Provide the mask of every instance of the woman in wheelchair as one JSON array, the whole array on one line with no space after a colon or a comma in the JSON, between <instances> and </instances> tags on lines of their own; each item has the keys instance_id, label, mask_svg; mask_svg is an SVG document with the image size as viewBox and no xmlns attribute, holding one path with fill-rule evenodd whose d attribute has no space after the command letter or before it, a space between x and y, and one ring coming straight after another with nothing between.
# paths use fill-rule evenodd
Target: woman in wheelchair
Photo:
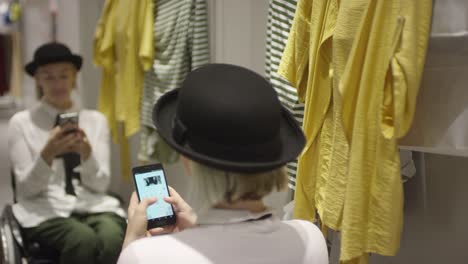
<instances>
[{"instance_id":1,"label":"woman in wheelchair","mask_svg":"<svg viewBox=\"0 0 468 264\"><path fill-rule=\"evenodd\" d=\"M17 113L10 120L8 133L9 155L14 175L17 202L12 207L14 216L20 224L26 240L39 243L43 247L58 251L60 263L115 263L121 248L125 230L125 212L121 209L119 200L106 194L110 183L110 136L106 119L101 113L92 110L80 109L73 101L71 95L76 83L77 74L82 64L81 56L72 54L68 47L59 43L48 43L38 48L34 54L34 60L26 65L25 71L34 78L41 97L40 102L31 108Z\"/></svg>"}]
</instances>

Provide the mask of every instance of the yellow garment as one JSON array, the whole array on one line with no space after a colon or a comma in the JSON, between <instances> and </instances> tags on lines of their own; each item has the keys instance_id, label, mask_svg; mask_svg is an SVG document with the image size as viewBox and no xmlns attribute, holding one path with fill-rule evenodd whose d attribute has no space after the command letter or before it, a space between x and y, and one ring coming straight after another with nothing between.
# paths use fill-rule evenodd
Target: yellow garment
<instances>
[{"instance_id":1,"label":"yellow garment","mask_svg":"<svg viewBox=\"0 0 468 264\"><path fill-rule=\"evenodd\" d=\"M319 195L316 206L322 222L325 226L337 231L341 230L343 210L345 204L347 181L347 174L349 158L349 145L344 132L341 115L342 111L342 99L337 87L333 86L333 96L331 106L323 125L322 132L322 138L320 146L320 158L324 162L319 162L320 168L319 176L317 184L317 191Z\"/></svg>"},{"instance_id":2,"label":"yellow garment","mask_svg":"<svg viewBox=\"0 0 468 264\"><path fill-rule=\"evenodd\" d=\"M426 53L432 8L432 0L405 0L383 1L354 0L342 2L335 31L334 57L339 83L339 89L343 98L343 124L351 145L346 202L343 214L341 260L347 263L367 263L367 251L389 256L395 255L399 247L403 216L403 198L397 139L407 133L412 120Z\"/></svg>"},{"instance_id":3,"label":"yellow garment","mask_svg":"<svg viewBox=\"0 0 468 264\"><path fill-rule=\"evenodd\" d=\"M297 87L300 100L305 101L305 108L303 129L307 138L306 148L299 158L296 182L294 217L314 221L316 208L323 224L336 230L340 228L345 195L347 163L349 149L341 123L341 101L336 89L332 89L333 72L331 63L332 53L332 37L338 13L338 1L316 0L318 1L299 1L289 38L279 69L279 73Z\"/></svg>"},{"instance_id":4,"label":"yellow garment","mask_svg":"<svg viewBox=\"0 0 468 264\"><path fill-rule=\"evenodd\" d=\"M341 261L345 263L368 263L368 251L384 255L395 255L399 245L402 223L402 189L396 137L400 137L406 133L411 123L426 50L431 12L430 0L404 1L372 1L364 0L336 1L317 0L311 1L299 0L294 21L278 72L297 87L299 96L305 103L304 131L307 138L307 146L299 159L295 201L295 217L314 221L316 207L325 226L338 230L342 229ZM346 135L351 145L347 144Z\"/></svg>"},{"instance_id":5,"label":"yellow garment","mask_svg":"<svg viewBox=\"0 0 468 264\"><path fill-rule=\"evenodd\" d=\"M331 6L332 1L307 1L303 0L298 2L295 16L282 60L279 66L278 73L291 82L297 89L300 101L305 101L303 128L307 141L303 152L298 161L298 169L296 179L296 184L294 217L312 221L315 221L315 189L318 169L319 145L319 139L318 135L329 108L331 96L331 81L328 70L331 59L331 30L323 25L328 24L333 25L334 21L329 14L336 7Z\"/></svg>"},{"instance_id":6,"label":"yellow garment","mask_svg":"<svg viewBox=\"0 0 468 264\"><path fill-rule=\"evenodd\" d=\"M98 109L107 117L114 140L119 142L121 146L122 175L126 178L130 177L130 159L127 138L137 132L140 128L140 103L142 91L144 72L152 66L154 54L153 42L154 10L153 0L106 0L102 14L95 33L94 48L94 63L103 68L103 74ZM118 123L122 123L123 135L118 130Z\"/></svg>"},{"instance_id":7,"label":"yellow garment","mask_svg":"<svg viewBox=\"0 0 468 264\"><path fill-rule=\"evenodd\" d=\"M117 141L117 124L115 114L115 103L114 105L116 86L115 79L116 81L114 65L116 61L114 47L114 37L115 7L115 1L107 0L105 3L102 14L96 29L94 43L94 61L95 65L100 66L103 71L98 104L98 108L106 117L109 123L111 133L115 141Z\"/></svg>"},{"instance_id":8,"label":"yellow garment","mask_svg":"<svg viewBox=\"0 0 468 264\"><path fill-rule=\"evenodd\" d=\"M125 136L129 137L138 131L140 127L140 103L144 72L152 66L154 56L153 39L154 9L152 0L107 0L95 34L94 51L94 62L103 68L103 77L99 102L99 110L105 114L111 124L111 129L116 129L114 122L119 121L125 124ZM112 131L114 136L116 131Z\"/></svg>"}]
</instances>

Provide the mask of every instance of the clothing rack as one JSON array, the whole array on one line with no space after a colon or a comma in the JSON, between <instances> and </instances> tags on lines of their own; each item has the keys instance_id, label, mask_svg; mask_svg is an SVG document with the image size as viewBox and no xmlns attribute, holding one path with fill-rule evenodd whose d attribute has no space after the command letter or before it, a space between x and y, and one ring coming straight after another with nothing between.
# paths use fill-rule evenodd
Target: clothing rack
<instances>
[{"instance_id":1,"label":"clothing rack","mask_svg":"<svg viewBox=\"0 0 468 264\"><path fill-rule=\"evenodd\" d=\"M0 18L2 22L0 25L0 36L2 42L0 46L2 53L0 57L2 66L0 68L2 76L0 85L4 86L4 90L1 91L0 96L0 117L9 117L18 108L19 102L20 91L18 90L21 85L18 81L22 77L18 77L18 67L20 67L21 61L20 57L14 57L16 56L20 56L20 51L13 51L19 48L19 36L16 35L20 32L21 24L21 18L22 1L18 0L12 0L8 1L0 0ZM14 85L17 89L12 93L12 88Z\"/></svg>"}]
</instances>

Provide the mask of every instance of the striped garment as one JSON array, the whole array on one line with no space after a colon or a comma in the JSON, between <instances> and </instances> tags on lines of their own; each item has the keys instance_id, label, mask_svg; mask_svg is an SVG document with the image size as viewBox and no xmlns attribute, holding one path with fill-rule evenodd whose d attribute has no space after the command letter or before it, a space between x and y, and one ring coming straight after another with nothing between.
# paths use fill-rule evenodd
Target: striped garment
<instances>
[{"instance_id":1,"label":"striped garment","mask_svg":"<svg viewBox=\"0 0 468 264\"><path fill-rule=\"evenodd\" d=\"M141 110L141 117L142 129L140 141L139 159L143 161L154 159L164 163L174 162L177 156L168 151L163 141L159 137L155 131L152 119L152 107L161 95L170 90L180 87L188 72L209 62L208 16L206 0L157 0L155 6L154 41L155 57L152 69L145 74Z\"/></svg>"},{"instance_id":2,"label":"striped garment","mask_svg":"<svg viewBox=\"0 0 468 264\"><path fill-rule=\"evenodd\" d=\"M273 85L278 94L280 100L283 105L294 114L294 116L299 123L302 123L304 112L304 103L299 103L296 88L292 86L283 78L277 73L278 67L282 57L283 51L287 42L289 33L294 17L297 1L298 0L271 0L269 6L267 31L266 52L266 77ZM287 163L287 170L289 178L289 182L288 186L292 189L295 189L297 165L297 161Z\"/></svg>"}]
</instances>

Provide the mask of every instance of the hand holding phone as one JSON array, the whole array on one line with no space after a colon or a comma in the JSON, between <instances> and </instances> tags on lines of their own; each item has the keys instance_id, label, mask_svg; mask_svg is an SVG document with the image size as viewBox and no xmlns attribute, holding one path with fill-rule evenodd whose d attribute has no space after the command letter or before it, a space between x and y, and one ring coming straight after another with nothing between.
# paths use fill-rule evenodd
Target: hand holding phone
<instances>
[{"instance_id":1,"label":"hand holding phone","mask_svg":"<svg viewBox=\"0 0 468 264\"><path fill-rule=\"evenodd\" d=\"M147 211L147 229L172 225L176 224L176 216L173 208L170 203L166 202L164 198L170 196L164 170L161 164L150 164L152 165L147 165L136 167L132 169L134 181L138 198L140 201L146 198L157 198L156 202L148 206Z\"/></svg>"},{"instance_id":2,"label":"hand holding phone","mask_svg":"<svg viewBox=\"0 0 468 264\"><path fill-rule=\"evenodd\" d=\"M125 237L123 245L123 249L127 246L132 242L141 238L148 236L147 221L147 215L146 211L148 207L156 202L157 198L148 198L144 199L140 202L137 193L133 192L130 199L128 210L128 219Z\"/></svg>"},{"instance_id":3,"label":"hand holding phone","mask_svg":"<svg viewBox=\"0 0 468 264\"><path fill-rule=\"evenodd\" d=\"M165 196L164 201L172 205L176 213L176 223L173 225L168 225L156 228L151 228L148 226L147 209L149 207L158 201L157 197L149 198L142 198L141 202L136 192L133 192L130 201L128 209L128 223L123 248L124 248L132 242L141 238L145 237L149 234L154 235L161 235L180 231L195 226L197 217L193 210L175 190L168 185L170 196Z\"/></svg>"},{"instance_id":4,"label":"hand holding phone","mask_svg":"<svg viewBox=\"0 0 468 264\"><path fill-rule=\"evenodd\" d=\"M48 139L46 143L41 151L41 156L46 163L50 166L52 165L52 160L61 155L66 153L73 152L77 152L73 150L80 144L81 139L78 133L73 133L67 132L60 128L61 127L56 126L51 131Z\"/></svg>"}]
</instances>

